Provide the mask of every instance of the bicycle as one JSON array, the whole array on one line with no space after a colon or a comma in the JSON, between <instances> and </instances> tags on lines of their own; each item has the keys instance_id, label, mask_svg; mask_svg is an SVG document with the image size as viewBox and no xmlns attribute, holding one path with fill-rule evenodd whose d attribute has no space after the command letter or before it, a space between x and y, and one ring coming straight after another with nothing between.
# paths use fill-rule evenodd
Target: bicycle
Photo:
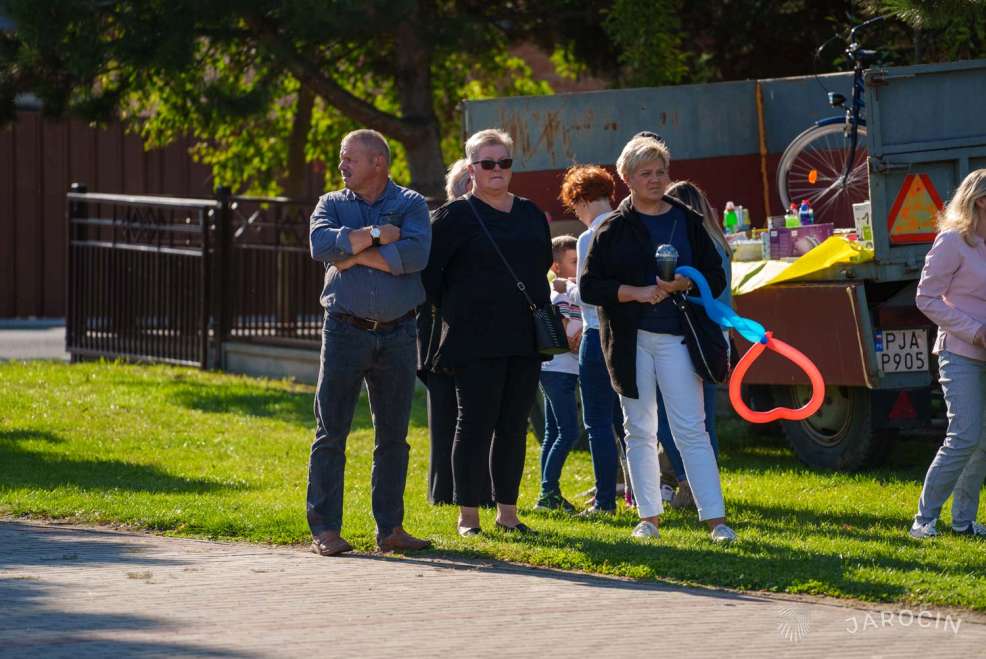
<instances>
[{"instance_id":1,"label":"bicycle","mask_svg":"<svg viewBox=\"0 0 986 659\"><path fill-rule=\"evenodd\" d=\"M850 104L843 115L832 116L820 120L792 140L783 153L778 166L777 185L783 207L787 209L791 203L807 199L814 210L815 216L842 226L853 226L853 204L869 200L866 131L863 94L865 90L863 74L866 67L876 61L879 55L877 51L863 49L856 39L857 32L885 20L883 15L866 21L852 28L844 41L848 43L845 53L853 65L853 78ZM827 91L828 101L833 108L844 108L847 100L843 94ZM840 37L836 36L822 44L816 51L816 59L831 41Z\"/></svg>"}]
</instances>

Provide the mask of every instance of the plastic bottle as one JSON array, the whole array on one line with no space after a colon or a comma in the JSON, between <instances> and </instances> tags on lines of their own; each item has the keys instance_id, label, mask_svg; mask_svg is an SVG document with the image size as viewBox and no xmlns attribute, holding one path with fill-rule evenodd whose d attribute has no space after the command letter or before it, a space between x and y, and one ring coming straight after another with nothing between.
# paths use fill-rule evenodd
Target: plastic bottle
<instances>
[{"instance_id":1,"label":"plastic bottle","mask_svg":"<svg viewBox=\"0 0 986 659\"><path fill-rule=\"evenodd\" d=\"M723 224L725 233L732 233L736 231L738 224L738 219L735 206L732 201L728 201L725 206Z\"/></svg>"},{"instance_id":2,"label":"plastic bottle","mask_svg":"<svg viewBox=\"0 0 986 659\"><path fill-rule=\"evenodd\" d=\"M813 224L814 214L812 209L808 200L804 199L801 204L798 214L801 226L805 226Z\"/></svg>"},{"instance_id":3,"label":"plastic bottle","mask_svg":"<svg viewBox=\"0 0 986 659\"><path fill-rule=\"evenodd\" d=\"M785 216L785 228L796 228L800 226L798 207L796 203L792 202Z\"/></svg>"}]
</instances>

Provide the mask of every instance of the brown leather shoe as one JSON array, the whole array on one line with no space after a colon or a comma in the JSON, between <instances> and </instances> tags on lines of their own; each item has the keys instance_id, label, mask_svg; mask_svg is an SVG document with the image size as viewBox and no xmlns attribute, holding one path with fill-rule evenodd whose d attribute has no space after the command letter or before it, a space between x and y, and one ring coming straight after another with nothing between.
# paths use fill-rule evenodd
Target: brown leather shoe
<instances>
[{"instance_id":1,"label":"brown leather shoe","mask_svg":"<svg viewBox=\"0 0 986 659\"><path fill-rule=\"evenodd\" d=\"M352 551L353 547L345 540L337 534L333 534L323 533L313 538L311 547L311 551L322 556L336 556L347 552Z\"/></svg>"},{"instance_id":2,"label":"brown leather shoe","mask_svg":"<svg viewBox=\"0 0 986 659\"><path fill-rule=\"evenodd\" d=\"M416 538L404 531L402 527L396 527L388 537L378 539L378 546L381 552L408 551L415 551L422 550L431 546L431 541L423 539Z\"/></svg>"}]
</instances>

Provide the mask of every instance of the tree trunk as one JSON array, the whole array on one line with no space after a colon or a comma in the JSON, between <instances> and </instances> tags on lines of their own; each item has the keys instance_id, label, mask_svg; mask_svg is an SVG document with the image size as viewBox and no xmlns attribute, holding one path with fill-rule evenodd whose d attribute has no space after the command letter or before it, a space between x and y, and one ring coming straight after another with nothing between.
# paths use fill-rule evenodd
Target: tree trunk
<instances>
[{"instance_id":1,"label":"tree trunk","mask_svg":"<svg viewBox=\"0 0 986 659\"><path fill-rule=\"evenodd\" d=\"M397 30L395 44L396 50L399 54L395 79L403 122L408 125L411 134L400 140L406 149L411 178L411 187L429 199L438 200L443 198L445 166L441 148L440 126L434 110L433 87L431 76L432 49L427 37L427 23L419 6Z\"/></svg>"},{"instance_id":2,"label":"tree trunk","mask_svg":"<svg viewBox=\"0 0 986 659\"><path fill-rule=\"evenodd\" d=\"M437 120L434 126L427 129L427 138L411 143L403 142L406 150L407 159L412 178L410 187L426 197L430 201L444 202L444 186L445 168L438 135Z\"/></svg>"},{"instance_id":3,"label":"tree trunk","mask_svg":"<svg viewBox=\"0 0 986 659\"><path fill-rule=\"evenodd\" d=\"M306 86L302 85L299 90L288 147L286 175L282 182L282 189L285 196L293 198L303 198L307 192L306 188L308 169L308 165L305 155L305 149L311 124L311 120L314 101L314 93Z\"/></svg>"}]
</instances>

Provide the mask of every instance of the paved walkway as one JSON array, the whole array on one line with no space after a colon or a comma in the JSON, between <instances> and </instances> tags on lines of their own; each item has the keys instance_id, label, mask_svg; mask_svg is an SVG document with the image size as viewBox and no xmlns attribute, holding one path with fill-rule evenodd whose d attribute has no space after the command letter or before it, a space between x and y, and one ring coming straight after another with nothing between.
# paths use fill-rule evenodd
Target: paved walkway
<instances>
[{"instance_id":1,"label":"paved walkway","mask_svg":"<svg viewBox=\"0 0 986 659\"><path fill-rule=\"evenodd\" d=\"M986 654L986 622L961 613L846 607L838 603L797 601L711 590L687 589L489 563L360 555L328 559L294 548L205 542L95 529L0 520L0 656L201 656L246 657L289 656L337 657L488 656L713 656L726 657L801 656L880 657L903 656L974 657Z\"/></svg>"},{"instance_id":2,"label":"paved walkway","mask_svg":"<svg viewBox=\"0 0 986 659\"><path fill-rule=\"evenodd\" d=\"M0 361L7 360L45 359L68 360L69 356L65 351L65 325L59 321L39 320L0 320Z\"/></svg>"}]
</instances>

